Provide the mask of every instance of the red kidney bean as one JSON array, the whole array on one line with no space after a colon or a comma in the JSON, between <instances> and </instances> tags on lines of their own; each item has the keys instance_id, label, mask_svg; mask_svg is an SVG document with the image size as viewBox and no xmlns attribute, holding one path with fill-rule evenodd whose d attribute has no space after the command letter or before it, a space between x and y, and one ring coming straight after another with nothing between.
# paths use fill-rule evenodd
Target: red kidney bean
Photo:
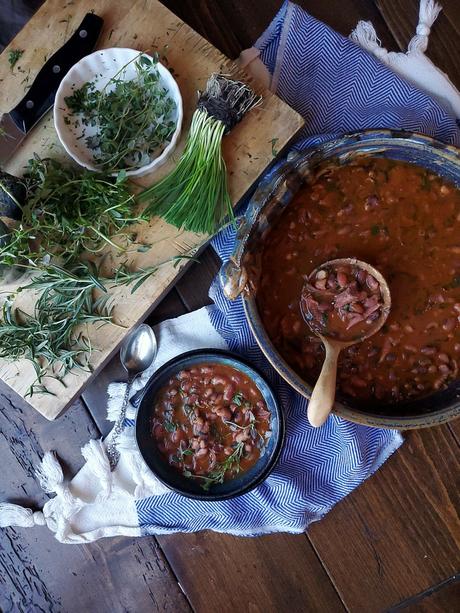
<instances>
[{"instance_id":1,"label":"red kidney bean","mask_svg":"<svg viewBox=\"0 0 460 613\"><path fill-rule=\"evenodd\" d=\"M236 434L235 439L236 442L243 442L247 441L249 437L249 433L245 430L243 431L241 431Z\"/></svg>"},{"instance_id":2,"label":"red kidney bean","mask_svg":"<svg viewBox=\"0 0 460 613\"><path fill-rule=\"evenodd\" d=\"M378 282L371 274L367 274L366 281L367 286L373 291L375 291L379 289L379 287L380 287Z\"/></svg>"},{"instance_id":3,"label":"red kidney bean","mask_svg":"<svg viewBox=\"0 0 460 613\"><path fill-rule=\"evenodd\" d=\"M452 317L447 319L443 322L442 327L445 331L450 332L454 330L457 324L457 319Z\"/></svg>"},{"instance_id":4,"label":"red kidney bean","mask_svg":"<svg viewBox=\"0 0 460 613\"><path fill-rule=\"evenodd\" d=\"M226 402L230 402L232 399L235 393L235 386L228 382L224 389L223 396L223 400Z\"/></svg>"},{"instance_id":5,"label":"red kidney bean","mask_svg":"<svg viewBox=\"0 0 460 613\"><path fill-rule=\"evenodd\" d=\"M362 285L364 285L366 281L367 275L366 271L362 269L358 269L355 276L356 276L356 280Z\"/></svg>"},{"instance_id":6,"label":"red kidney bean","mask_svg":"<svg viewBox=\"0 0 460 613\"><path fill-rule=\"evenodd\" d=\"M187 437L184 431L180 429L176 429L171 435L171 440L176 443L180 443L180 441L185 441Z\"/></svg>"},{"instance_id":7,"label":"red kidney bean","mask_svg":"<svg viewBox=\"0 0 460 613\"><path fill-rule=\"evenodd\" d=\"M348 277L346 273L342 271L338 271L337 274L337 282L341 288L346 287L348 283Z\"/></svg>"},{"instance_id":8,"label":"red kidney bean","mask_svg":"<svg viewBox=\"0 0 460 613\"><path fill-rule=\"evenodd\" d=\"M227 378L220 375L215 375L217 376L213 376L211 380L212 385L222 385L224 386L229 382Z\"/></svg>"},{"instance_id":9,"label":"red kidney bean","mask_svg":"<svg viewBox=\"0 0 460 613\"><path fill-rule=\"evenodd\" d=\"M434 355L438 352L437 351L436 347L430 346L425 346L420 349L421 353L425 355Z\"/></svg>"},{"instance_id":10,"label":"red kidney bean","mask_svg":"<svg viewBox=\"0 0 460 613\"><path fill-rule=\"evenodd\" d=\"M229 409L225 408L219 408L221 409L217 409L216 414L226 420L230 420L232 416L231 412Z\"/></svg>"},{"instance_id":11,"label":"red kidney bean","mask_svg":"<svg viewBox=\"0 0 460 613\"><path fill-rule=\"evenodd\" d=\"M440 362L446 364L450 363L450 359L448 355L444 353L440 353L437 357Z\"/></svg>"},{"instance_id":12,"label":"red kidney bean","mask_svg":"<svg viewBox=\"0 0 460 613\"><path fill-rule=\"evenodd\" d=\"M363 379L357 376L352 376L350 379L350 383L354 386L359 388L363 388L367 387L367 382Z\"/></svg>"}]
</instances>

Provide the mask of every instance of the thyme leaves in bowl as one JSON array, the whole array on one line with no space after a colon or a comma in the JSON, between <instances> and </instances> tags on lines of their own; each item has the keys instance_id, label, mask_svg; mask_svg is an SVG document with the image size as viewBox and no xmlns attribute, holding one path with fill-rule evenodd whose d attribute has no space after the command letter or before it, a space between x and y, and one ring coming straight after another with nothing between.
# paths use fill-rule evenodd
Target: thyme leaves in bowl
<instances>
[{"instance_id":1,"label":"thyme leaves in bowl","mask_svg":"<svg viewBox=\"0 0 460 613\"><path fill-rule=\"evenodd\" d=\"M140 54L134 59L135 78L129 80L125 78L126 65L121 68L102 89L98 89L97 85L94 81L88 82L65 98L65 102L74 116L85 125L95 128L95 134L86 137L86 143L93 152L94 161L102 169L109 172L121 169L132 170L147 165L155 158L170 139L176 127L176 123L173 117L176 105L166 88L162 85L160 75L156 67L157 59Z\"/></svg>"}]
</instances>

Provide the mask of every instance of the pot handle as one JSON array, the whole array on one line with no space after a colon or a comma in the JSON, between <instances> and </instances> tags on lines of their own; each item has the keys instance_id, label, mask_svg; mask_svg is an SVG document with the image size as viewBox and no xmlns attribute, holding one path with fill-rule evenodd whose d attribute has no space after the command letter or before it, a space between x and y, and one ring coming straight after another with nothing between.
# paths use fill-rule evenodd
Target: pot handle
<instances>
[{"instance_id":1,"label":"pot handle","mask_svg":"<svg viewBox=\"0 0 460 613\"><path fill-rule=\"evenodd\" d=\"M298 159L305 155L300 152L294 151L289 153L287 157L275 163L260 181L255 192L251 198L244 214L236 218L237 228L233 253L223 264L219 273L220 282L225 295L229 300L235 300L245 289L247 282L247 273L241 263L251 230L267 200L273 193L279 184L292 169Z\"/></svg>"}]
</instances>

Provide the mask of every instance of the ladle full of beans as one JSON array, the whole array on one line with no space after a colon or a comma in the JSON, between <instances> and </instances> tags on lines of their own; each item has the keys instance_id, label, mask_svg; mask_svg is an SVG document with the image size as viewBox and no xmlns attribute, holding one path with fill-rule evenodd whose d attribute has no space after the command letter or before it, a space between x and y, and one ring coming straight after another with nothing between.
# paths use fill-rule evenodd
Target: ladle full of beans
<instances>
[{"instance_id":1,"label":"ladle full of beans","mask_svg":"<svg viewBox=\"0 0 460 613\"><path fill-rule=\"evenodd\" d=\"M325 348L325 358L320 375L313 390L308 407L308 418L311 426L320 427L326 420L333 407L335 396L338 357L342 349L363 341L377 332L385 322L391 309L391 298L388 286L382 274L367 263L351 258L330 260L311 271L302 289L300 300L300 306L303 317L311 329L321 340Z\"/></svg>"}]
</instances>

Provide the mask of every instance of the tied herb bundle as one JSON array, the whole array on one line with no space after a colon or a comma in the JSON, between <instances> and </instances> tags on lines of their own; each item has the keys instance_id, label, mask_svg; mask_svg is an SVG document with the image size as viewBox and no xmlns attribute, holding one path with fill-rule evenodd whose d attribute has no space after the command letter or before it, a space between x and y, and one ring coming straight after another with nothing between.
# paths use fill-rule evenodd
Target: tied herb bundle
<instances>
[{"instance_id":1,"label":"tied herb bundle","mask_svg":"<svg viewBox=\"0 0 460 613\"><path fill-rule=\"evenodd\" d=\"M233 220L232 203L228 192L226 167L222 155L221 145L223 136L231 131L247 112L261 101L261 97L256 95L246 84L219 74L213 76L208 80L206 88L200 95L196 111L193 116L190 130L183 153L176 167L171 173L154 185L140 193L138 197L140 202L147 202L146 213L150 215L158 215L176 227L199 233L214 234L226 216Z\"/></svg>"},{"instance_id":2,"label":"tied herb bundle","mask_svg":"<svg viewBox=\"0 0 460 613\"><path fill-rule=\"evenodd\" d=\"M176 123L173 117L176 106L167 89L162 86L159 73L156 67L157 59L140 54L133 60L137 77L128 81L123 77L128 64L122 67L100 91L94 82L87 82L64 100L71 111L84 125L96 128L96 134L86 137L87 146L93 150L94 161L104 170L111 171L136 169L149 164L158 154L170 139L176 127ZM71 119L67 116L66 122L71 124Z\"/></svg>"}]
</instances>

